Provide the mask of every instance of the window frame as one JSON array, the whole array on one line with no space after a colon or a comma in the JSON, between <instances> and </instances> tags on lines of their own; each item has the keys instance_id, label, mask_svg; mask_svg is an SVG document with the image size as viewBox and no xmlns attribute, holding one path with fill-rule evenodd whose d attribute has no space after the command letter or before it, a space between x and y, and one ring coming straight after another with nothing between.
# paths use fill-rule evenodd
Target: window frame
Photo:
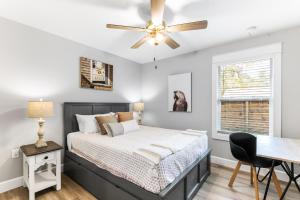
<instances>
[{"instance_id":1,"label":"window frame","mask_svg":"<svg viewBox=\"0 0 300 200\"><path fill-rule=\"evenodd\" d=\"M271 59L272 65L271 73L272 77L271 78L272 96L269 103L270 104L269 129L269 136L277 137L281 137L281 65L282 43L276 43L274 44L268 45L229 53L220 55L213 56L212 61L212 138L215 139L229 141L229 134L218 133L218 127L220 124L220 111L219 100L218 96L219 66L223 65L249 61L256 60L267 59Z\"/></svg>"}]
</instances>

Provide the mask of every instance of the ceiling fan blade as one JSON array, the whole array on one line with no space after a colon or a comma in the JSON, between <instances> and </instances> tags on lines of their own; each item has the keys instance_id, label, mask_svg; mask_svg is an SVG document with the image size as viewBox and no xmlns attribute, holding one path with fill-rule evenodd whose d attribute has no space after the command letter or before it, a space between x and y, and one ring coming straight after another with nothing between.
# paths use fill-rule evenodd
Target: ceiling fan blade
<instances>
[{"instance_id":1,"label":"ceiling fan blade","mask_svg":"<svg viewBox=\"0 0 300 200\"><path fill-rule=\"evenodd\" d=\"M179 47L180 45L174 40L169 36L167 34L163 34L164 38L164 42L170 47L173 49L175 49Z\"/></svg>"},{"instance_id":2,"label":"ceiling fan blade","mask_svg":"<svg viewBox=\"0 0 300 200\"><path fill-rule=\"evenodd\" d=\"M157 26L157 25L161 25L163 20L164 9L165 5L165 0L151 0L151 20L153 24Z\"/></svg>"},{"instance_id":3,"label":"ceiling fan blade","mask_svg":"<svg viewBox=\"0 0 300 200\"><path fill-rule=\"evenodd\" d=\"M206 20L202 21L199 21L187 23L174 25L172 26L168 26L167 29L168 32L177 32L193 30L204 29L208 28L207 27L208 21Z\"/></svg>"},{"instance_id":4,"label":"ceiling fan blade","mask_svg":"<svg viewBox=\"0 0 300 200\"><path fill-rule=\"evenodd\" d=\"M145 28L136 27L130 26L117 25L113 24L107 24L106 26L107 28L116 29L124 30L137 31L142 32L146 30Z\"/></svg>"},{"instance_id":5,"label":"ceiling fan blade","mask_svg":"<svg viewBox=\"0 0 300 200\"><path fill-rule=\"evenodd\" d=\"M147 35L145 36L137 42L130 48L134 49L137 49L138 48L150 39L149 35Z\"/></svg>"}]
</instances>

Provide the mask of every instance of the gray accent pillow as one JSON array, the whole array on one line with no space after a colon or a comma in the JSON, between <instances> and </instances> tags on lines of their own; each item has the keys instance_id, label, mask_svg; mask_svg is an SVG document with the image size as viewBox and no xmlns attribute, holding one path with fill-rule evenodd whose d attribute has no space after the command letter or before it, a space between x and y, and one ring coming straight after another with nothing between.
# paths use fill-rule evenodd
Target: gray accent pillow
<instances>
[{"instance_id":1,"label":"gray accent pillow","mask_svg":"<svg viewBox=\"0 0 300 200\"><path fill-rule=\"evenodd\" d=\"M108 136L113 137L117 136L125 134L124 133L124 129L122 124L120 123L106 123L103 125L107 132Z\"/></svg>"}]
</instances>

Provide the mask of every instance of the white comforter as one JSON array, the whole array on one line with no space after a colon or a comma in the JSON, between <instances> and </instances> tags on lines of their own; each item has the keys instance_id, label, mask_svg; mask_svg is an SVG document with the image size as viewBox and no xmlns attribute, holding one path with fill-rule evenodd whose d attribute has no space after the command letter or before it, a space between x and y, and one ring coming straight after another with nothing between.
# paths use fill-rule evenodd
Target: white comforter
<instances>
[{"instance_id":1,"label":"white comforter","mask_svg":"<svg viewBox=\"0 0 300 200\"><path fill-rule=\"evenodd\" d=\"M186 168L198 158L203 153L207 150L208 140L206 135L199 136L185 135L187 137L191 140L190 144L185 147L181 150L168 156L159 162L158 164L141 155L134 153L146 146L157 143L161 141L166 141L174 136L174 134L181 134L181 131L151 127L141 126L140 130L128 133L128 134L116 137L104 136L96 133L94 134L85 134L78 132L68 134L68 146L69 150L85 158L94 163L98 166L108 171L117 176L121 177L138 185L153 193L158 193L174 180Z\"/></svg>"}]
</instances>

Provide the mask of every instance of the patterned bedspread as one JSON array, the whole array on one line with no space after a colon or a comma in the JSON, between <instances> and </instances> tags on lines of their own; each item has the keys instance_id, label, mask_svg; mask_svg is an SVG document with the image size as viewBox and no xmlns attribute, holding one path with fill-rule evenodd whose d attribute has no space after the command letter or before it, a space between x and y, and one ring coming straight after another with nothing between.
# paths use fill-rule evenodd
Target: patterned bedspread
<instances>
[{"instance_id":1,"label":"patterned bedspread","mask_svg":"<svg viewBox=\"0 0 300 200\"><path fill-rule=\"evenodd\" d=\"M85 134L78 132L68 134L68 147L70 151L94 163L99 167L104 169L119 177L121 177L138 185L153 193L158 193L162 190L169 184L179 175L192 163L206 151L208 147L208 139L206 135L200 136L192 136L186 135L186 137L192 137L193 139L191 143L181 150L175 153L170 155L156 164L147 158L137 154L133 153L138 149L146 145L149 145L158 141L165 140L169 137L182 132L178 130L165 129L153 127L141 126L140 130L116 137L110 137L98 134Z\"/></svg>"}]
</instances>

